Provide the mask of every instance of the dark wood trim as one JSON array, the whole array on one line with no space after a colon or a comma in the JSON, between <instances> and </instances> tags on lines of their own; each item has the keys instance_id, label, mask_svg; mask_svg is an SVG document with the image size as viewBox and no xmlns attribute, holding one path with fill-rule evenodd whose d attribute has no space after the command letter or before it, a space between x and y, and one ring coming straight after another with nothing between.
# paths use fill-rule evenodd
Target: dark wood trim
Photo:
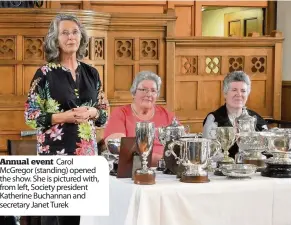
<instances>
[{"instance_id":1,"label":"dark wood trim","mask_svg":"<svg viewBox=\"0 0 291 225\"><path fill-rule=\"evenodd\" d=\"M268 1L268 5L266 9L265 7L265 11L264 18L265 16L264 23L264 35L270 35L273 30L276 30L277 18L277 0L272 0L274 1Z\"/></svg>"},{"instance_id":2,"label":"dark wood trim","mask_svg":"<svg viewBox=\"0 0 291 225\"><path fill-rule=\"evenodd\" d=\"M282 81L282 88L285 87L289 87L290 89L291 85L291 81Z\"/></svg>"},{"instance_id":3,"label":"dark wood trim","mask_svg":"<svg viewBox=\"0 0 291 225\"><path fill-rule=\"evenodd\" d=\"M281 106L282 106L281 112L281 116L282 120L286 120L291 121L291 81L282 81L282 102Z\"/></svg>"}]
</instances>

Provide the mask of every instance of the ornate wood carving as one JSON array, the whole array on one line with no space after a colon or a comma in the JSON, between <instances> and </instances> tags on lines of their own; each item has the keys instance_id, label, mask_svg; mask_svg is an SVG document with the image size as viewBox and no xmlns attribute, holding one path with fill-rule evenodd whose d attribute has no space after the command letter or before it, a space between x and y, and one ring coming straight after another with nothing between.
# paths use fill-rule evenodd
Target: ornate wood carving
<instances>
[{"instance_id":1,"label":"ornate wood carving","mask_svg":"<svg viewBox=\"0 0 291 225\"><path fill-rule=\"evenodd\" d=\"M43 60L44 58L43 44L44 38L42 37L25 37L24 40L24 58L25 60L32 59L36 59Z\"/></svg>"},{"instance_id":2,"label":"ornate wood carving","mask_svg":"<svg viewBox=\"0 0 291 225\"><path fill-rule=\"evenodd\" d=\"M133 57L133 40L117 40L119 39L115 40L115 58L121 60L128 59L132 59Z\"/></svg>"},{"instance_id":3,"label":"ornate wood carving","mask_svg":"<svg viewBox=\"0 0 291 225\"><path fill-rule=\"evenodd\" d=\"M95 38L94 41L94 59L97 60L106 58L104 56L105 49L104 48L104 38Z\"/></svg>"},{"instance_id":4,"label":"ornate wood carving","mask_svg":"<svg viewBox=\"0 0 291 225\"><path fill-rule=\"evenodd\" d=\"M152 40L148 39L148 40L143 39L141 40L140 41L141 49L140 54L140 58L143 59L158 59L158 40Z\"/></svg>"},{"instance_id":5,"label":"ornate wood carving","mask_svg":"<svg viewBox=\"0 0 291 225\"><path fill-rule=\"evenodd\" d=\"M90 46L90 44L92 37L90 37L89 40L88 44L86 45L86 49L84 57L85 60L89 60L90 56L89 58Z\"/></svg>"},{"instance_id":6,"label":"ornate wood carving","mask_svg":"<svg viewBox=\"0 0 291 225\"><path fill-rule=\"evenodd\" d=\"M266 56L257 56L253 57L251 61L252 65L251 70L253 73L264 73L268 72L265 70L267 69L266 64L266 60L267 60Z\"/></svg>"},{"instance_id":7,"label":"ornate wood carving","mask_svg":"<svg viewBox=\"0 0 291 225\"><path fill-rule=\"evenodd\" d=\"M220 75L221 63L221 57L219 56L206 56L205 61L206 65L205 66L205 71L207 74Z\"/></svg>"},{"instance_id":8,"label":"ornate wood carving","mask_svg":"<svg viewBox=\"0 0 291 225\"><path fill-rule=\"evenodd\" d=\"M0 37L0 59L15 59L15 38L13 37Z\"/></svg>"},{"instance_id":9,"label":"ornate wood carving","mask_svg":"<svg viewBox=\"0 0 291 225\"><path fill-rule=\"evenodd\" d=\"M185 56L181 57L181 66L182 64L181 73L184 74L188 74L186 75L192 74L197 75L198 61L198 57L196 56L190 57Z\"/></svg>"},{"instance_id":10,"label":"ornate wood carving","mask_svg":"<svg viewBox=\"0 0 291 225\"><path fill-rule=\"evenodd\" d=\"M242 71L244 68L244 56L231 56L228 58L229 66L229 72L238 71Z\"/></svg>"}]
</instances>

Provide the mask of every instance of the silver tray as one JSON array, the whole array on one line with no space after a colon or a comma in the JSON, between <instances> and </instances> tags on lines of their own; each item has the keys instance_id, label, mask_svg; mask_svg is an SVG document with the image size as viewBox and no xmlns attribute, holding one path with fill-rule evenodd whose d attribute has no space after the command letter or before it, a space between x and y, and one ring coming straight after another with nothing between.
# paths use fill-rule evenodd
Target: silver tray
<instances>
[{"instance_id":1,"label":"silver tray","mask_svg":"<svg viewBox=\"0 0 291 225\"><path fill-rule=\"evenodd\" d=\"M255 174L257 167L257 166L250 164L227 164L229 165L224 165L220 167L221 170L223 174L229 177L234 178L246 178L251 176Z\"/></svg>"}]
</instances>

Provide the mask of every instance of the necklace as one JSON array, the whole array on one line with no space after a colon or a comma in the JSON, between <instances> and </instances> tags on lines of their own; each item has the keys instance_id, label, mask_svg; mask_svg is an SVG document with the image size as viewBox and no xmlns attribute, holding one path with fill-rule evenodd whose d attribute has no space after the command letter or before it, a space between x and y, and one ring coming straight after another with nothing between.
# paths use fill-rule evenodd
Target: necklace
<instances>
[{"instance_id":1,"label":"necklace","mask_svg":"<svg viewBox=\"0 0 291 225\"><path fill-rule=\"evenodd\" d=\"M147 119L141 118L135 109L134 110L133 104L131 104L131 108L133 112L134 115L141 120L148 120L152 119L155 113L155 110L153 110L153 112L151 116Z\"/></svg>"}]
</instances>

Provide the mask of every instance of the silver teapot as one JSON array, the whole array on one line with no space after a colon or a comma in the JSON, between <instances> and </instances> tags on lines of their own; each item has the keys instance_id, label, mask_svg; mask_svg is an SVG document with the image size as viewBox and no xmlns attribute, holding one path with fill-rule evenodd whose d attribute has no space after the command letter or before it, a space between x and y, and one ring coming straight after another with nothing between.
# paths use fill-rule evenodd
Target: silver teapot
<instances>
[{"instance_id":1,"label":"silver teapot","mask_svg":"<svg viewBox=\"0 0 291 225\"><path fill-rule=\"evenodd\" d=\"M173 173L169 167L171 167L170 164L174 164L170 161L175 161L177 160L172 156L169 157L165 156L165 152L167 148L167 144L171 142L172 140L176 140L186 135L189 131L189 126L184 126L179 124L176 118L174 117L171 124L169 126L165 127L161 127L157 128L157 135L160 142L164 147L164 156L158 161L157 170L162 171L164 171L164 173L169 174ZM176 162L174 162L175 165L177 165Z\"/></svg>"},{"instance_id":2,"label":"silver teapot","mask_svg":"<svg viewBox=\"0 0 291 225\"><path fill-rule=\"evenodd\" d=\"M243 132L255 132L256 130L257 118L249 115L249 114L246 107L244 106L242 109L242 114L236 118L235 119L235 126L237 130L238 133Z\"/></svg>"},{"instance_id":3,"label":"silver teapot","mask_svg":"<svg viewBox=\"0 0 291 225\"><path fill-rule=\"evenodd\" d=\"M166 143L172 140L175 140L181 137L186 135L186 132L187 134L189 130L189 126L185 127L184 126L179 124L176 118L174 117L172 122L169 126L165 127L161 127L157 128L158 136L159 141L160 141L163 146L166 146Z\"/></svg>"}]
</instances>

